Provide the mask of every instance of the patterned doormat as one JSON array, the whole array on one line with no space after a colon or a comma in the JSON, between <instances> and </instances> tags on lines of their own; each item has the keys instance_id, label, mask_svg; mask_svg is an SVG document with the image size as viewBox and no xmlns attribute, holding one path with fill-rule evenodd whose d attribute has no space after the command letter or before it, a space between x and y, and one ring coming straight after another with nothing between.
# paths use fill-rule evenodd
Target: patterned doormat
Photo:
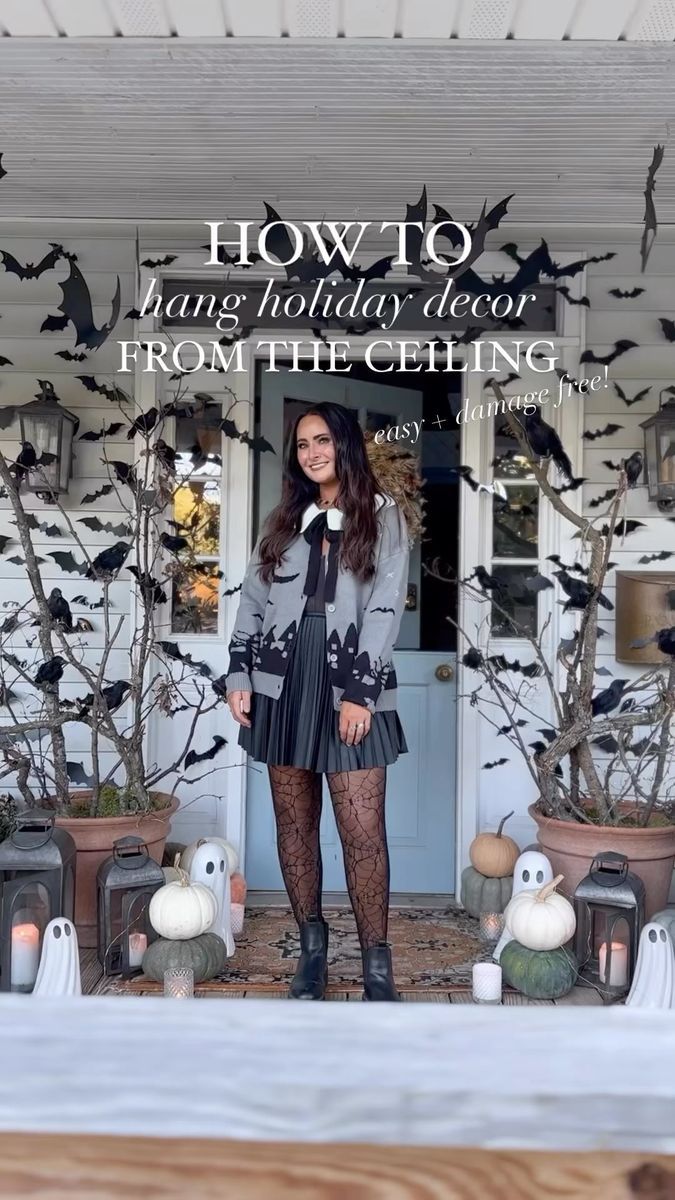
<instances>
[{"instance_id":1,"label":"patterned doormat","mask_svg":"<svg viewBox=\"0 0 675 1200\"><path fill-rule=\"evenodd\" d=\"M390 911L389 934L397 986L407 992L447 992L456 988L470 988L472 963L490 958L490 949L478 941L478 922L459 909L394 909ZM242 935L237 940L235 954L227 962L224 972L213 980L197 986L200 993L226 993L230 991L265 994L287 987L294 973L300 950L297 927L289 908L254 908L247 911ZM330 926L329 955L329 981L331 991L362 992L361 954L352 912L343 908L325 910L324 915ZM131 994L159 992L163 986L141 976L126 982L113 978L102 981L96 992Z\"/></svg>"}]
</instances>

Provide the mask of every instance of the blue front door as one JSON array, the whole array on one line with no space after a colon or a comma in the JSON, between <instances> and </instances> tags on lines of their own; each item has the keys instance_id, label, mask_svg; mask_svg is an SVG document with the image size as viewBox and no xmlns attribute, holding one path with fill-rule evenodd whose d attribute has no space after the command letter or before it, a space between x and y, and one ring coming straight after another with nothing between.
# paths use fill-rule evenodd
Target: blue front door
<instances>
[{"instance_id":1,"label":"blue front door","mask_svg":"<svg viewBox=\"0 0 675 1200\"><path fill-rule=\"evenodd\" d=\"M429 604L429 614L423 610L422 561L434 556L418 541L411 555L408 606L402 620L395 657L399 691L399 712L409 750L387 769L386 818L391 865L391 887L393 892L454 892L455 831L455 737L456 722L455 653L420 648L431 641L424 621L442 623L437 604ZM326 375L301 374L281 371L277 374L262 373L260 431L274 446L277 455L261 454L257 490L259 524L277 502L280 496L282 452L285 433L303 407L319 400L331 400L358 410L362 427L376 429L423 417L423 393L410 389ZM284 890L277 856L275 828L267 766L249 760L247 771L246 876L251 890ZM341 850L325 778L321 836L325 891L344 891L346 887ZM413 447L420 452L423 478L425 474L425 449L438 459L440 436L429 431ZM430 475L439 468L430 464Z\"/></svg>"}]
</instances>

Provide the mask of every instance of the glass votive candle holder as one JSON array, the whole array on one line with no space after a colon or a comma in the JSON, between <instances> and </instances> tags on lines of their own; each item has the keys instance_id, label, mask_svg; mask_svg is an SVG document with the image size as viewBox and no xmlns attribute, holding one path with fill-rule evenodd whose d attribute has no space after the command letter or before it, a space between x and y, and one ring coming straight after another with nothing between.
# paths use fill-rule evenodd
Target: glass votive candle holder
<instances>
[{"instance_id":1,"label":"glass votive candle holder","mask_svg":"<svg viewBox=\"0 0 675 1200\"><path fill-rule=\"evenodd\" d=\"M504 913L486 912L480 912L479 921L479 940L484 943L496 943L501 936L504 929Z\"/></svg>"},{"instance_id":2,"label":"glass votive candle holder","mask_svg":"<svg viewBox=\"0 0 675 1200\"><path fill-rule=\"evenodd\" d=\"M475 1003L500 1005L502 1001L502 969L498 964L490 963L478 963L473 965L472 972L472 995Z\"/></svg>"},{"instance_id":3,"label":"glass votive candle holder","mask_svg":"<svg viewBox=\"0 0 675 1200\"><path fill-rule=\"evenodd\" d=\"M192 968L173 968L165 971L163 976L164 984L164 996L172 998L190 998L194 996L194 973Z\"/></svg>"}]
</instances>

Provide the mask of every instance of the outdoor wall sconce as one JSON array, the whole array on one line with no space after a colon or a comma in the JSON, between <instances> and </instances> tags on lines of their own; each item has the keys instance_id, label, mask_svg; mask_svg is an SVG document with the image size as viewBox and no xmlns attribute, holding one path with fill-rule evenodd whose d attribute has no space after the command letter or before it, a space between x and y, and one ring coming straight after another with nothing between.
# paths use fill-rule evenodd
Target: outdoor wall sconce
<instances>
[{"instance_id":1,"label":"outdoor wall sconce","mask_svg":"<svg viewBox=\"0 0 675 1200\"><path fill-rule=\"evenodd\" d=\"M656 642L650 642L643 646L635 646L635 642L652 637L658 630L670 627L673 623L675 604L675 573L656 571L616 571L616 633L615 658L620 662L653 665L665 664L671 660L658 649Z\"/></svg>"},{"instance_id":2,"label":"outdoor wall sconce","mask_svg":"<svg viewBox=\"0 0 675 1200\"><path fill-rule=\"evenodd\" d=\"M53 813L34 811L18 815L13 833L0 846L0 991L31 992L36 981L45 931L55 917L64 917L73 920L74 910L76 846L70 834L55 826Z\"/></svg>"},{"instance_id":3,"label":"outdoor wall sconce","mask_svg":"<svg viewBox=\"0 0 675 1200\"><path fill-rule=\"evenodd\" d=\"M607 852L594 858L589 874L579 883L574 894L573 903L577 922L573 950L579 964L580 983L593 986L608 1000L619 999L628 992L635 967L640 934L644 923L645 909L645 889L642 880L628 871L628 861L622 854Z\"/></svg>"},{"instance_id":4,"label":"outdoor wall sconce","mask_svg":"<svg viewBox=\"0 0 675 1200\"><path fill-rule=\"evenodd\" d=\"M655 501L660 511L669 512L675 510L675 400L670 400L659 408L657 412L640 424L644 432L646 479L650 501Z\"/></svg>"},{"instance_id":5,"label":"outdoor wall sconce","mask_svg":"<svg viewBox=\"0 0 675 1200\"><path fill-rule=\"evenodd\" d=\"M148 946L157 936L149 921L149 907L152 896L165 882L163 870L150 856L147 846L140 837L126 836L114 842L112 857L103 862L97 871L97 908L98 922L97 955L106 975L121 974L125 979L141 973L143 956Z\"/></svg>"},{"instance_id":6,"label":"outdoor wall sconce","mask_svg":"<svg viewBox=\"0 0 675 1200\"><path fill-rule=\"evenodd\" d=\"M44 453L49 456L48 461L28 472L23 485L27 491L40 494L46 499L67 492L72 470L74 434L79 426L79 419L72 413L62 407L45 386L35 400L18 409L21 442L28 442L34 447L38 460Z\"/></svg>"}]
</instances>

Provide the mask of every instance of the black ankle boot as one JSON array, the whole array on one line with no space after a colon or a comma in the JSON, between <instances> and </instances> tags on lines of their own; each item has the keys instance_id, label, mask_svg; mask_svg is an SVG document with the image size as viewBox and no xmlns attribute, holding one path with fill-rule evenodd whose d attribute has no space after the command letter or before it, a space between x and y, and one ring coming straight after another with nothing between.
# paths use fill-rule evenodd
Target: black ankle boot
<instances>
[{"instance_id":1,"label":"black ankle boot","mask_svg":"<svg viewBox=\"0 0 675 1200\"><path fill-rule=\"evenodd\" d=\"M363 963L364 991L363 1000L374 1001L401 1001L401 997L396 988L393 977L391 950L388 944L383 942L367 949L362 953Z\"/></svg>"},{"instance_id":2,"label":"black ankle boot","mask_svg":"<svg viewBox=\"0 0 675 1200\"><path fill-rule=\"evenodd\" d=\"M301 952L296 972L290 986L288 996L293 999L310 1000L324 1000L327 981L327 958L329 927L325 921L313 918L299 925Z\"/></svg>"}]
</instances>

